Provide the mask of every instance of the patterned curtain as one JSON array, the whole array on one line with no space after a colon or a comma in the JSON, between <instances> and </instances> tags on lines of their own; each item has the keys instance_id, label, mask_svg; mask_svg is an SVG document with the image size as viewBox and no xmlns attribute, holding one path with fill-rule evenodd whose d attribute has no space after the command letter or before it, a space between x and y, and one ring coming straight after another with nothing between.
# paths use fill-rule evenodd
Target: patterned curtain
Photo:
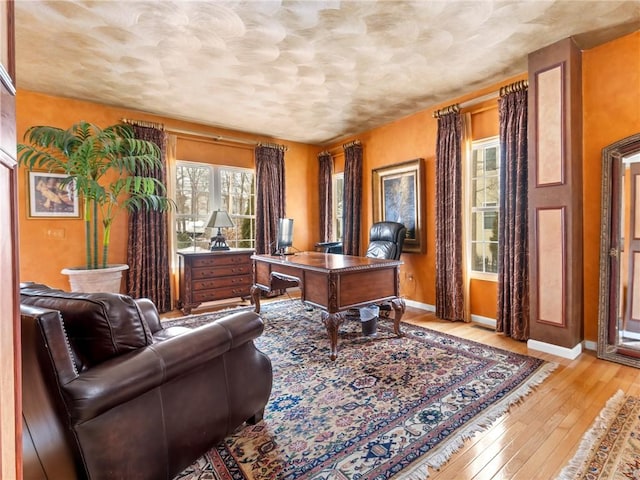
<instances>
[{"instance_id":1,"label":"patterned curtain","mask_svg":"<svg viewBox=\"0 0 640 480\"><path fill-rule=\"evenodd\" d=\"M277 227L278 219L284 217L285 211L285 195L284 146L258 145L255 150L256 180L257 185L256 198L256 254L269 254L274 251L277 234Z\"/></svg>"},{"instance_id":2,"label":"patterned curtain","mask_svg":"<svg viewBox=\"0 0 640 480\"><path fill-rule=\"evenodd\" d=\"M332 186L333 164L333 159L330 153L326 151L318 154L319 168L319 188L320 220L320 242L329 242L332 238L332 215L333 197Z\"/></svg>"},{"instance_id":3,"label":"patterned curtain","mask_svg":"<svg viewBox=\"0 0 640 480\"><path fill-rule=\"evenodd\" d=\"M438 127L436 153L436 282L436 316L447 320L464 321L462 223L462 192L461 188L462 170L461 156L462 122L457 106L452 112L438 116Z\"/></svg>"},{"instance_id":4,"label":"patterned curtain","mask_svg":"<svg viewBox=\"0 0 640 480\"><path fill-rule=\"evenodd\" d=\"M152 300L160 313L172 310L169 267L170 263L169 258L167 212L161 212L143 209L129 213L129 238L127 252L127 262L129 266L127 282L129 295L135 298L145 297ZM151 173L166 186L166 135L163 129L152 126L133 124L134 133L136 138L153 142L160 148L163 166Z\"/></svg>"},{"instance_id":5,"label":"patterned curtain","mask_svg":"<svg viewBox=\"0 0 640 480\"><path fill-rule=\"evenodd\" d=\"M514 86L504 87L499 102L500 142L500 204L499 227L498 294L497 323L496 330L515 339L525 341L529 336L528 218L527 213L528 202L527 109L528 111L526 82L517 82Z\"/></svg>"},{"instance_id":6,"label":"patterned curtain","mask_svg":"<svg viewBox=\"0 0 640 480\"><path fill-rule=\"evenodd\" d=\"M345 162L344 177L343 229L343 250L344 254L358 256L360 252L360 229L361 207L362 183L362 146L358 140L344 145Z\"/></svg>"}]
</instances>

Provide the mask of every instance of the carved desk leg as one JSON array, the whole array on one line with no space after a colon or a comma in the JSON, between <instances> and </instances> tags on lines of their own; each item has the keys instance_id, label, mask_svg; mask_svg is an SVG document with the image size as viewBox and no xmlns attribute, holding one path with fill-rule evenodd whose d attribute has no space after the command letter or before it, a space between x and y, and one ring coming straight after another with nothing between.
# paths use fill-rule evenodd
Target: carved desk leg
<instances>
[{"instance_id":1,"label":"carved desk leg","mask_svg":"<svg viewBox=\"0 0 640 480\"><path fill-rule=\"evenodd\" d=\"M254 306L255 311L256 313L260 313L261 308L260 304L261 290L256 284L252 285L250 292L251 300L251 301Z\"/></svg>"},{"instance_id":2,"label":"carved desk leg","mask_svg":"<svg viewBox=\"0 0 640 480\"><path fill-rule=\"evenodd\" d=\"M403 315L406 309L405 301L401 298L393 299L391 303L395 313L394 318L394 333L398 336L402 336L400 329L400 322Z\"/></svg>"},{"instance_id":3,"label":"carved desk leg","mask_svg":"<svg viewBox=\"0 0 640 480\"><path fill-rule=\"evenodd\" d=\"M327 330L330 342L330 356L331 360L335 360L337 357L337 349L338 333L340 325L344 322L344 315L341 313L329 313L322 311L322 319L325 326Z\"/></svg>"}]
</instances>

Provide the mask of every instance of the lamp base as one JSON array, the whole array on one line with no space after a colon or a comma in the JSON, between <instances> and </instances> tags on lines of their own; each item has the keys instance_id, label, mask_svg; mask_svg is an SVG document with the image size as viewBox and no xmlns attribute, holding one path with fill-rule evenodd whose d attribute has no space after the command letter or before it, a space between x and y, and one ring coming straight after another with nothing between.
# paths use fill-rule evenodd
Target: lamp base
<instances>
[{"instance_id":1,"label":"lamp base","mask_svg":"<svg viewBox=\"0 0 640 480\"><path fill-rule=\"evenodd\" d=\"M230 247L226 244L226 240L224 236L219 232L216 236L212 237L211 238L210 251L230 250Z\"/></svg>"}]
</instances>

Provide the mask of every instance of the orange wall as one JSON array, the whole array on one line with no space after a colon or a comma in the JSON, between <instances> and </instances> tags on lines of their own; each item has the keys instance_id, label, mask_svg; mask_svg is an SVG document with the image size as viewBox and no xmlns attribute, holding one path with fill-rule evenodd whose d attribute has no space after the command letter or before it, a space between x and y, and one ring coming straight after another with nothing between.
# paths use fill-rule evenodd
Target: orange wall
<instances>
[{"instance_id":1,"label":"orange wall","mask_svg":"<svg viewBox=\"0 0 640 480\"><path fill-rule=\"evenodd\" d=\"M339 145L332 145L328 150L334 154L337 172L343 170L343 162L341 145L351 140L358 139L363 143L363 184L362 207L361 252L366 248L369 229L373 221L372 190L372 170L381 167L417 158L424 158L424 231L425 245L423 253L403 253L402 258L404 264L401 269L401 291L403 295L412 300L429 305L435 305L435 154L437 135L437 120L432 117L433 111L453 103L461 103L497 90L504 85L526 78L524 74L499 82L492 86L380 127L343 140ZM470 308L471 314L492 318L496 318L497 298L497 282L472 279L470 283ZM472 135L475 140L495 136L499 134L497 99L472 106L468 109L472 117Z\"/></svg>"},{"instance_id":2,"label":"orange wall","mask_svg":"<svg viewBox=\"0 0 640 480\"><path fill-rule=\"evenodd\" d=\"M583 53L584 221L584 285L585 339L594 341L597 336L601 151L604 146L640 130L640 32L632 34ZM343 169L342 144L357 138L364 145L361 246L364 251L372 221L371 174L373 169L420 157L424 159L424 224L425 252L403 254L404 263L401 274L402 293L410 299L431 305L435 304L435 283L434 164L437 124L431 114L434 110L456 102L461 103L497 90L501 86L525 78L523 74L361 134L346 139L328 148L334 154L337 172ZM82 263L82 223L78 220L45 220L27 219L25 198L26 180L21 172L20 193L21 279L40 281L66 289L66 281L58 272L65 266ZM19 138L28 126L36 124L67 126L81 118L103 125L115 123L123 117L162 122L168 127L190 129L252 139L256 136L196 125L124 109L53 97L19 90L17 100L17 125ZM290 147L285 156L286 168L287 215L296 219L296 247L310 250L318 237L317 155L320 147L277 141ZM181 159L247 166L252 162L252 149L214 148L211 142L196 141L192 137L179 139L178 155ZM492 318L496 316L496 282L474 280L471 284L471 313ZM498 134L496 102L491 101L473 107L473 138L483 138ZM126 225L122 216L114 229L112 262L125 261ZM51 230L63 232L63 238L51 238Z\"/></svg>"},{"instance_id":3,"label":"orange wall","mask_svg":"<svg viewBox=\"0 0 640 480\"><path fill-rule=\"evenodd\" d=\"M640 32L636 32L593 49L583 52L583 200L584 217L583 221L584 253L584 340L597 341L599 284L599 270L601 187L601 153L603 148L617 141L640 131Z\"/></svg>"},{"instance_id":4,"label":"orange wall","mask_svg":"<svg viewBox=\"0 0 640 480\"><path fill-rule=\"evenodd\" d=\"M65 128L82 119L104 126L116 123L125 118L163 123L167 129L181 129L263 141L271 141L286 145L288 149L285 155L286 195L287 215L296 219L295 243L299 249L310 249L318 236L317 188L306 188L317 183L317 148L303 144L253 136L142 113L136 111L40 94L19 89L17 96L16 120L18 141L22 141L22 136L27 128L34 125L49 125ZM19 177L20 281L36 281L58 288L69 289L66 277L59 273L62 268L84 264L84 238L83 221L78 219L28 219L27 181L24 169L20 169ZM204 139L179 134L177 144L177 154L180 159L247 167L253 168L253 147L248 145L243 147L223 145ZM123 213L117 217L112 230L112 242L109 263L126 263L127 216Z\"/></svg>"}]
</instances>

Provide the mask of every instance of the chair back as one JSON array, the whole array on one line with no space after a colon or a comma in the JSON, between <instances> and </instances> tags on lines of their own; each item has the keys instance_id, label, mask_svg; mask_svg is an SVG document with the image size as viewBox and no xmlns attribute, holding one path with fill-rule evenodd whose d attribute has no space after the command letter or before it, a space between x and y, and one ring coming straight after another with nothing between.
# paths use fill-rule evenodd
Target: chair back
<instances>
[{"instance_id":1,"label":"chair back","mask_svg":"<svg viewBox=\"0 0 640 480\"><path fill-rule=\"evenodd\" d=\"M370 230L370 236L369 243L366 254L366 257L396 260L400 259L406 233L406 228L402 223L385 221L387 222L378 222L373 224Z\"/></svg>"}]
</instances>

